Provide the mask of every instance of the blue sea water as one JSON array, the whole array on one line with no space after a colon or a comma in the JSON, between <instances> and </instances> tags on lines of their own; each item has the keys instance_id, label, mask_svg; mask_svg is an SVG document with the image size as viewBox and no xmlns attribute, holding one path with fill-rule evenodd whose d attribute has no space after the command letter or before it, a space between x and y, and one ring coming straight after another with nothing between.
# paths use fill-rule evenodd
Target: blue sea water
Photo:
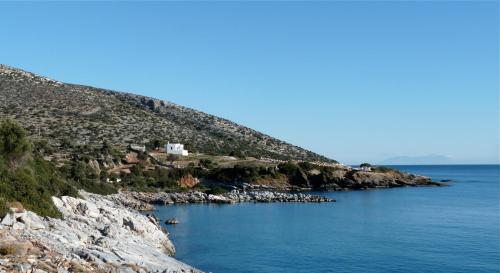
<instances>
[{"instance_id":1,"label":"blue sea water","mask_svg":"<svg viewBox=\"0 0 500 273\"><path fill-rule=\"evenodd\" d=\"M453 179L449 187L427 187L383 189L364 191L317 193L338 199L336 203L285 203L259 204L249 203L230 205L193 205L159 206L156 213L163 221L174 216L180 220L180 225L167 227L177 250L177 258L204 271L225 273L242 272L491 272L500 272L500 232L499 181L500 165L456 165L451 166L393 166L401 170L432 177L436 180Z\"/></svg>"}]
</instances>

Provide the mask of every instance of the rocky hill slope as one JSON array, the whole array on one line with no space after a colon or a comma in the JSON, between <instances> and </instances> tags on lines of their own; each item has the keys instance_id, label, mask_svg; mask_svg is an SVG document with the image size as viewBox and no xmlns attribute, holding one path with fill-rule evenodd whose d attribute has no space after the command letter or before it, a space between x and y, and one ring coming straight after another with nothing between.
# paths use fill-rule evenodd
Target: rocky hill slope
<instances>
[{"instance_id":1,"label":"rocky hill slope","mask_svg":"<svg viewBox=\"0 0 500 273\"><path fill-rule=\"evenodd\" d=\"M287 160L332 161L325 157L279 140L233 122L168 102L143 96L79 85L63 83L4 65L0 65L0 116L16 119L26 128L33 139L46 139L51 147L62 153L71 153L75 147L86 145L100 147L105 139L118 148L134 143L146 143L155 140L186 143L188 149L209 154L225 155L236 152L251 156Z\"/></svg>"}]
</instances>

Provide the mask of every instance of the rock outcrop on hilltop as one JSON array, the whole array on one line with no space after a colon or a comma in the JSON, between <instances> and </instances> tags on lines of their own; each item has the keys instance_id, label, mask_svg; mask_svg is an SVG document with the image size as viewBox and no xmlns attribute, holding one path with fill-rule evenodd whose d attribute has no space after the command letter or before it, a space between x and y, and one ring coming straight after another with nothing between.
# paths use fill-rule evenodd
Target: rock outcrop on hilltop
<instances>
[{"instance_id":1,"label":"rock outcrop on hilltop","mask_svg":"<svg viewBox=\"0 0 500 273\"><path fill-rule=\"evenodd\" d=\"M29 211L12 211L3 218L0 225L0 251L2 255L0 262L0 272L151 272L201 272L171 257L175 252L174 246L169 239L165 230L161 228L157 218L140 214L136 211L130 210L115 202L115 198L85 193L81 193L84 199L69 197L53 198L55 205L63 213L63 219L43 218Z\"/></svg>"}]
</instances>

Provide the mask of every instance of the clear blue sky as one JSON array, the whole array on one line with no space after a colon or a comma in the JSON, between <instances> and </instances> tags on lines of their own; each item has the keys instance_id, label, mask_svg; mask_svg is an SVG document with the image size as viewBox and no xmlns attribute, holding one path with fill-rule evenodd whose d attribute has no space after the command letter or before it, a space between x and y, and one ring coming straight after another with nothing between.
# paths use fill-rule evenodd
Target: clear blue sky
<instances>
[{"instance_id":1,"label":"clear blue sky","mask_svg":"<svg viewBox=\"0 0 500 273\"><path fill-rule=\"evenodd\" d=\"M420 156L432 154L449 156L456 163L498 163L499 142L499 2L395 2L214 2L197 2L72 2L29 3L0 2L0 63L18 67L63 81L137 93L167 100L226 118L346 163L377 162L392 156Z\"/></svg>"}]
</instances>

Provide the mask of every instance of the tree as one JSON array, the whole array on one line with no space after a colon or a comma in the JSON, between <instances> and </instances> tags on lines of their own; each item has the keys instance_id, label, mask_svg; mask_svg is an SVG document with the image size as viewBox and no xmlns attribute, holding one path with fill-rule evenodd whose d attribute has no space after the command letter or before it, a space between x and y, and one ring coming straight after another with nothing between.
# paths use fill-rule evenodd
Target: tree
<instances>
[{"instance_id":1,"label":"tree","mask_svg":"<svg viewBox=\"0 0 500 273\"><path fill-rule=\"evenodd\" d=\"M111 153L112 146L108 140L104 140L103 143L102 147L101 148L101 153L107 155Z\"/></svg>"},{"instance_id":2,"label":"tree","mask_svg":"<svg viewBox=\"0 0 500 273\"><path fill-rule=\"evenodd\" d=\"M101 170L100 173L100 180L103 182L107 182L107 180L109 177L109 176L106 170Z\"/></svg>"},{"instance_id":3,"label":"tree","mask_svg":"<svg viewBox=\"0 0 500 273\"><path fill-rule=\"evenodd\" d=\"M209 169L213 167L213 162L209 159L200 159L199 161L199 165L200 167Z\"/></svg>"},{"instance_id":4,"label":"tree","mask_svg":"<svg viewBox=\"0 0 500 273\"><path fill-rule=\"evenodd\" d=\"M80 161L74 161L71 166L70 171L70 177L77 182L81 182L83 180L87 178L88 174L87 166L84 162Z\"/></svg>"},{"instance_id":5,"label":"tree","mask_svg":"<svg viewBox=\"0 0 500 273\"><path fill-rule=\"evenodd\" d=\"M9 167L15 169L18 164L27 156L31 153L31 144L27 136L26 132L17 122L10 120L4 120L0 125L0 154L8 163Z\"/></svg>"},{"instance_id":6,"label":"tree","mask_svg":"<svg viewBox=\"0 0 500 273\"><path fill-rule=\"evenodd\" d=\"M157 139L156 138L153 142L153 145L155 149L159 149L160 148L164 145L164 141Z\"/></svg>"},{"instance_id":7,"label":"tree","mask_svg":"<svg viewBox=\"0 0 500 273\"><path fill-rule=\"evenodd\" d=\"M137 176L142 176L143 174L143 172L144 166L140 164L134 164L130 169L132 174L136 175Z\"/></svg>"},{"instance_id":8,"label":"tree","mask_svg":"<svg viewBox=\"0 0 500 273\"><path fill-rule=\"evenodd\" d=\"M229 155L230 156L244 159L245 157L245 153L243 151L239 150L234 150L230 152Z\"/></svg>"}]
</instances>

